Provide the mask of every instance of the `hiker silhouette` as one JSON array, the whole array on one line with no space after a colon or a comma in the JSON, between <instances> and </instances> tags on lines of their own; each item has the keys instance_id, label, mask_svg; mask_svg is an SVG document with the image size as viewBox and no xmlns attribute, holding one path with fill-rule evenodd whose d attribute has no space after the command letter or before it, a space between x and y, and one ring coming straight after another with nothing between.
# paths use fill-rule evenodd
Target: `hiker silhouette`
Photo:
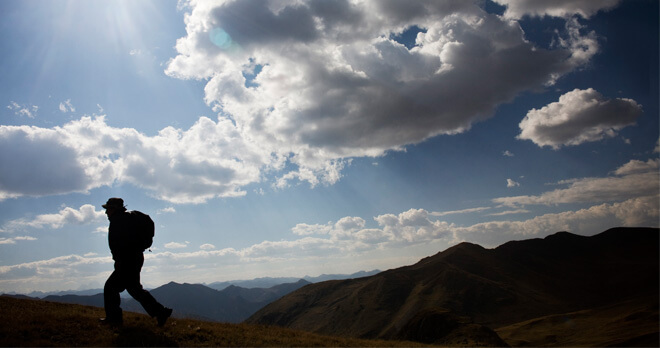
<instances>
[{"instance_id":1,"label":"hiker silhouette","mask_svg":"<svg viewBox=\"0 0 660 348\"><path fill-rule=\"evenodd\" d=\"M122 310L120 306L120 293L125 290L136 300L138 301L150 316L156 318L159 326L163 326L172 313L172 309L164 307L146 290L142 286L140 282L140 274L144 261L143 249L135 231L136 227L121 198L110 198L103 206L110 222L108 237L109 246L114 262L114 271L107 280L104 287L104 304L106 317L101 319L103 323L120 326L123 322Z\"/></svg>"}]
</instances>

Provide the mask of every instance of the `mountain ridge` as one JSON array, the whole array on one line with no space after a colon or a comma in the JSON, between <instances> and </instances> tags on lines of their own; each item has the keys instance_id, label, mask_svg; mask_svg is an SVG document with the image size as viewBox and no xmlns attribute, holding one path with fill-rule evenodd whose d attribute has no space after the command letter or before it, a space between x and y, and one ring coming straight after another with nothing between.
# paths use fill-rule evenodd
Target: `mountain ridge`
<instances>
[{"instance_id":1,"label":"mountain ridge","mask_svg":"<svg viewBox=\"0 0 660 348\"><path fill-rule=\"evenodd\" d=\"M360 271L350 274L322 274L318 276L311 276L307 275L303 277L262 277L245 280L240 280L220 281L209 283L200 283L203 285L218 290L222 290L231 285L235 285L244 288L268 288L276 285L288 283L294 283L301 279L305 280L312 283L336 279L348 279L368 276L382 272L376 269L371 271ZM30 298L37 298L42 299L50 295L59 296L72 295L89 296L104 292L102 288L93 289L46 291L32 291L28 293L7 292L2 294L10 295L15 297L20 296L26 296ZM128 297L128 293L122 293L122 297ZM153 288L148 287L149 290Z\"/></svg>"},{"instance_id":2,"label":"mountain ridge","mask_svg":"<svg viewBox=\"0 0 660 348\"><path fill-rule=\"evenodd\" d=\"M245 288L268 288L279 284L292 283L296 282L301 279L313 283L325 281L329 280L348 279L358 278L373 275L381 272L380 270L376 269L371 271L360 271L350 274L322 274L315 277L311 276L297 277L263 277L246 280L236 280L219 282L215 282L208 284L203 284L209 287L218 290L222 290L228 286L233 285Z\"/></svg>"},{"instance_id":3,"label":"mountain ridge","mask_svg":"<svg viewBox=\"0 0 660 348\"><path fill-rule=\"evenodd\" d=\"M350 274L322 274L316 277L307 276L303 278L287 277L271 277L257 278L250 280L238 280L226 282L216 282L216 288L204 284L178 283L173 281L150 290L159 299L163 296L165 305L175 308L175 316L194 318L208 321L231 322L240 322L268 303L312 281L318 282L330 279L348 279L362 277L378 273L379 269L371 271L361 271ZM5 295L17 298L38 299L55 302L77 304L103 307L103 288L94 290L62 291L48 293L44 292L32 292L26 295L11 293ZM122 296L122 309L129 311L144 313L143 307L123 291ZM201 303L192 302L188 303L181 303L180 298L197 299L202 298ZM267 287L255 287L260 284L264 285L273 284ZM291 280L291 282L281 282L285 280ZM214 305L209 307L209 302Z\"/></svg>"},{"instance_id":4,"label":"mountain ridge","mask_svg":"<svg viewBox=\"0 0 660 348\"><path fill-rule=\"evenodd\" d=\"M237 323L242 321L262 307L276 299L309 283L301 279L297 282L288 284L280 284L266 289L258 288L248 289L235 286L231 286L222 290L216 290L201 284L195 284L171 282L150 291L162 304L175 310L174 315L180 318L191 318L209 321ZM103 293L93 295L80 296L76 295L51 295L41 299L46 301L103 307L104 302ZM124 298L121 305L124 310L139 313L146 313L141 305L132 298ZM22 297L19 295L11 295L15 297Z\"/></svg>"},{"instance_id":5,"label":"mountain ridge","mask_svg":"<svg viewBox=\"0 0 660 348\"><path fill-rule=\"evenodd\" d=\"M635 297L649 298L651 309L658 301L658 229L634 228L615 228L590 237L561 232L546 237L506 243L493 249L486 249L476 244L462 243L422 260L415 264L382 272L376 275L359 279L312 284L293 292L266 306L249 318L245 322L281 326L326 334L334 334L364 338L411 339L410 330L419 329L410 323L422 313L428 312L431 320L446 318L438 313L448 312L459 318L466 317L474 324L496 329L547 315L565 313L611 305ZM443 337L436 337L436 343L443 342Z\"/></svg>"}]
</instances>

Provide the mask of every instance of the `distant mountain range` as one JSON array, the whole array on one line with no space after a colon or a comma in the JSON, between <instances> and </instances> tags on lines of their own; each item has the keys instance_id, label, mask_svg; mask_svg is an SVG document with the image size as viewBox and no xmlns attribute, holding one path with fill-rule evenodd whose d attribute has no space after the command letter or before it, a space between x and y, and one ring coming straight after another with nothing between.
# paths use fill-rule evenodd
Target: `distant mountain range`
<instances>
[{"instance_id":1,"label":"distant mountain range","mask_svg":"<svg viewBox=\"0 0 660 348\"><path fill-rule=\"evenodd\" d=\"M200 284L180 284L173 282L149 291L163 305L174 309L174 317L189 318L222 322L237 323L242 321L267 304L297 289L310 283L302 279L297 282L277 285L269 288L254 288L250 289L238 287L232 285L221 291L216 290ZM103 307L104 302L103 294L99 294L83 296L77 295L51 295L42 299L45 301L77 304ZM123 310L132 312L145 313L141 305L132 298L124 298L121 305Z\"/></svg>"},{"instance_id":2,"label":"distant mountain range","mask_svg":"<svg viewBox=\"0 0 660 348\"><path fill-rule=\"evenodd\" d=\"M220 290L201 284L180 284L173 282L151 290L151 294L155 297L164 305L174 309L174 316L224 322L237 323L242 321L267 304L293 291L314 281L322 281L328 279L347 279L370 275L380 272L376 270L369 272L363 271L351 274L322 275L318 277L304 277L309 280L297 278L261 278L250 280L217 283L211 284ZM104 302L102 289L73 292L62 292L49 295L45 293L32 293L28 296L12 294L13 297L24 298L40 298L46 301L77 304L103 307ZM140 304L130 297L124 297L122 301L122 308L127 311L145 313ZM233 284L241 284L245 286L238 286Z\"/></svg>"},{"instance_id":3,"label":"distant mountain range","mask_svg":"<svg viewBox=\"0 0 660 348\"><path fill-rule=\"evenodd\" d=\"M264 277L247 280L235 280L219 282L215 282L208 284L202 283L202 285L218 290L222 290L232 285L244 288L269 288L281 284L290 283L294 283L302 279L312 283L330 280L348 279L369 276L379 273L381 270L374 270L370 271L361 271L351 274L325 274L315 277L309 276L301 277ZM103 289L87 289L83 290L77 290L57 291L49 292L35 291L25 294L19 294L14 292L6 293L10 295L24 295L31 298L44 298L51 295L60 296L70 295L89 296L98 294L103 292ZM123 297L130 297L125 291L122 294Z\"/></svg>"},{"instance_id":4,"label":"distant mountain range","mask_svg":"<svg viewBox=\"0 0 660 348\"><path fill-rule=\"evenodd\" d=\"M647 228L615 228L589 238L561 231L546 238L509 242L492 250L470 243L462 243L410 266L390 270L365 278L328 281L305 286L265 306L248 319L246 323L274 325L337 336L412 340L439 345L503 346L509 344L517 346L624 346L629 345L658 346L659 250L659 230Z\"/></svg>"},{"instance_id":5,"label":"distant mountain range","mask_svg":"<svg viewBox=\"0 0 660 348\"><path fill-rule=\"evenodd\" d=\"M34 291L27 294L18 294L20 295L24 295L31 298L44 298L51 295L58 296L72 295L87 296L96 295L94 294L102 293L104 289L88 289L84 290L78 290L58 291L46 292L38 291ZM18 295L12 292L7 295Z\"/></svg>"},{"instance_id":6,"label":"distant mountain range","mask_svg":"<svg viewBox=\"0 0 660 348\"><path fill-rule=\"evenodd\" d=\"M216 282L205 285L216 290L222 290L232 285L244 288L268 288L280 284L297 282L298 280L303 279L310 283L315 283L330 280L337 280L359 278L373 275L382 272L379 270L373 270L371 271L362 271L351 274L323 274L316 277L306 276L302 278L290 277L265 277L248 280L237 280L221 282Z\"/></svg>"}]
</instances>

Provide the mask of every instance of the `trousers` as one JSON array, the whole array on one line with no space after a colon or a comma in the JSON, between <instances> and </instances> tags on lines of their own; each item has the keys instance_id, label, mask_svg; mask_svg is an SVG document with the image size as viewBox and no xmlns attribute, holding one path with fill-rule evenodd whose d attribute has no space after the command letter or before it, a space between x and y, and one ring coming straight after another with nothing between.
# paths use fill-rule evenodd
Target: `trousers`
<instances>
[{"instance_id":1,"label":"trousers","mask_svg":"<svg viewBox=\"0 0 660 348\"><path fill-rule=\"evenodd\" d=\"M151 317L155 317L164 311L165 307L161 304L146 290L142 286L140 282L140 274L144 261L144 256L141 254L119 260L115 260L113 272L107 280L104 287L104 305L106 316L109 320L122 320L122 310L120 306L120 293L126 290L134 299L140 303L145 310Z\"/></svg>"}]
</instances>

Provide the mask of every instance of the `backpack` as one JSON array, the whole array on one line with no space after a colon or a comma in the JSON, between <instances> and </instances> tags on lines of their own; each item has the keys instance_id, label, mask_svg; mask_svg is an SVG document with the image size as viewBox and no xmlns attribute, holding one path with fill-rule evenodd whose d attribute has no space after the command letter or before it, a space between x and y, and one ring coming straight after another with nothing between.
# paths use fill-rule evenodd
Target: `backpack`
<instances>
[{"instance_id":1,"label":"backpack","mask_svg":"<svg viewBox=\"0 0 660 348\"><path fill-rule=\"evenodd\" d=\"M150 216L146 214L139 211L134 210L127 212L130 214L134 228L134 231L137 237L137 241L138 245L143 251L150 248L153 243L153 238L155 234L155 225L153 221Z\"/></svg>"}]
</instances>

